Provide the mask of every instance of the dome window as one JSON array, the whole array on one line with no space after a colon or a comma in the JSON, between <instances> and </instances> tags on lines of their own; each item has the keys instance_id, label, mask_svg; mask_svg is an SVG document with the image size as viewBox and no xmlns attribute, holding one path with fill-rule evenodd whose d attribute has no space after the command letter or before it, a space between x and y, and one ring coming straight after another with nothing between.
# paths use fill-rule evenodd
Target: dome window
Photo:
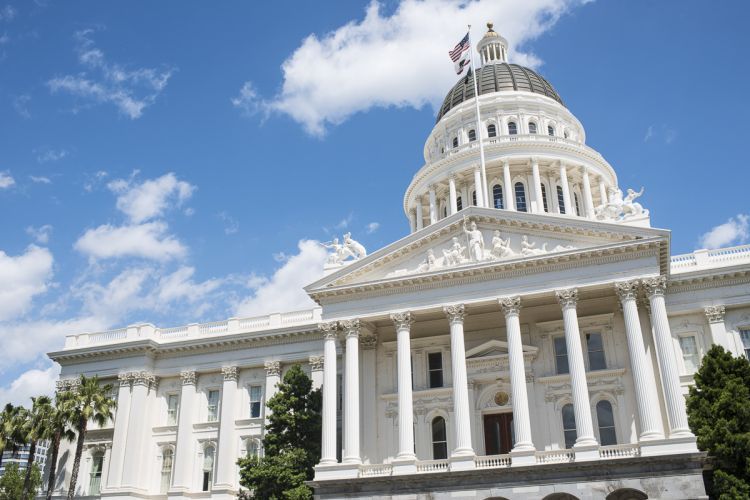
<instances>
[{"instance_id":1,"label":"dome window","mask_svg":"<svg viewBox=\"0 0 750 500\"><path fill-rule=\"evenodd\" d=\"M561 186L557 186L557 193L559 212L561 214L565 214L566 212L563 190Z\"/></svg>"},{"instance_id":2,"label":"dome window","mask_svg":"<svg viewBox=\"0 0 750 500\"><path fill-rule=\"evenodd\" d=\"M537 134L537 126L535 122L529 122L529 133L532 134Z\"/></svg>"},{"instance_id":3,"label":"dome window","mask_svg":"<svg viewBox=\"0 0 750 500\"><path fill-rule=\"evenodd\" d=\"M472 130L469 130L468 135L469 141L475 141L476 139L476 132L474 129L470 129Z\"/></svg>"},{"instance_id":4,"label":"dome window","mask_svg":"<svg viewBox=\"0 0 750 500\"><path fill-rule=\"evenodd\" d=\"M549 125L547 128L548 134L550 136L554 136L555 134L555 130L553 126Z\"/></svg>"},{"instance_id":5,"label":"dome window","mask_svg":"<svg viewBox=\"0 0 750 500\"><path fill-rule=\"evenodd\" d=\"M569 138L569 134L566 130L564 133L564 138L567 139Z\"/></svg>"},{"instance_id":6,"label":"dome window","mask_svg":"<svg viewBox=\"0 0 750 500\"><path fill-rule=\"evenodd\" d=\"M472 202L473 206L477 206L477 202L476 191L472 191Z\"/></svg>"},{"instance_id":7,"label":"dome window","mask_svg":"<svg viewBox=\"0 0 750 500\"><path fill-rule=\"evenodd\" d=\"M454 137L452 142L452 146L453 148L457 148L458 146L458 138L456 137Z\"/></svg>"},{"instance_id":8,"label":"dome window","mask_svg":"<svg viewBox=\"0 0 750 500\"><path fill-rule=\"evenodd\" d=\"M493 204L494 208L499 209L504 209L504 203L502 186L499 184L493 185Z\"/></svg>"},{"instance_id":9,"label":"dome window","mask_svg":"<svg viewBox=\"0 0 750 500\"><path fill-rule=\"evenodd\" d=\"M517 182L514 187L515 191L516 201L516 207L517 211L527 212L526 200L525 187L523 183Z\"/></svg>"},{"instance_id":10,"label":"dome window","mask_svg":"<svg viewBox=\"0 0 750 500\"><path fill-rule=\"evenodd\" d=\"M581 216L581 214L579 200L577 193L574 193L574 199L575 211L577 216Z\"/></svg>"},{"instance_id":11,"label":"dome window","mask_svg":"<svg viewBox=\"0 0 750 500\"><path fill-rule=\"evenodd\" d=\"M508 129L509 135L517 135L517 126L515 122L509 122L508 125Z\"/></svg>"},{"instance_id":12,"label":"dome window","mask_svg":"<svg viewBox=\"0 0 750 500\"><path fill-rule=\"evenodd\" d=\"M489 124L487 128L487 133L488 137L496 137L497 133L496 127L495 124Z\"/></svg>"},{"instance_id":13,"label":"dome window","mask_svg":"<svg viewBox=\"0 0 750 500\"><path fill-rule=\"evenodd\" d=\"M544 184L541 184L541 189L543 204L544 212L549 212L548 205L546 189Z\"/></svg>"},{"instance_id":14,"label":"dome window","mask_svg":"<svg viewBox=\"0 0 750 500\"><path fill-rule=\"evenodd\" d=\"M462 204L462 200L461 196L458 196L456 200L457 210L457 211L461 211L463 208Z\"/></svg>"}]
</instances>

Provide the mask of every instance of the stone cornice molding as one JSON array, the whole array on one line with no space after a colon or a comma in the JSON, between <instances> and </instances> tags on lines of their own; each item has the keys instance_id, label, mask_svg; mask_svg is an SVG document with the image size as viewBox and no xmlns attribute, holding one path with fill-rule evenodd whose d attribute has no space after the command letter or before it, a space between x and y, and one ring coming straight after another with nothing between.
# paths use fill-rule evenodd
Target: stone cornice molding
<instances>
[{"instance_id":1,"label":"stone cornice molding","mask_svg":"<svg viewBox=\"0 0 750 500\"><path fill-rule=\"evenodd\" d=\"M628 281L623 281L615 282L614 287L617 295L621 303L629 300L636 300L638 296L638 292L640 287L640 284L638 280L630 280Z\"/></svg>"},{"instance_id":2,"label":"stone cornice molding","mask_svg":"<svg viewBox=\"0 0 750 500\"><path fill-rule=\"evenodd\" d=\"M576 308L578 300L578 292L577 288L568 288L568 289L555 290L555 295L560 305L563 309L570 308Z\"/></svg>"},{"instance_id":3,"label":"stone cornice molding","mask_svg":"<svg viewBox=\"0 0 750 500\"><path fill-rule=\"evenodd\" d=\"M225 366L221 368L224 381L232 381L237 382L239 374L238 366Z\"/></svg>"},{"instance_id":4,"label":"stone cornice molding","mask_svg":"<svg viewBox=\"0 0 750 500\"><path fill-rule=\"evenodd\" d=\"M80 378L78 377L73 378L59 379L56 383L56 392L75 391L80 387Z\"/></svg>"},{"instance_id":5,"label":"stone cornice molding","mask_svg":"<svg viewBox=\"0 0 750 500\"><path fill-rule=\"evenodd\" d=\"M405 311L401 312L397 312L390 315L391 320L394 322L397 331L400 330L409 330L411 326L414 322L411 316L410 311Z\"/></svg>"},{"instance_id":6,"label":"stone cornice molding","mask_svg":"<svg viewBox=\"0 0 750 500\"><path fill-rule=\"evenodd\" d=\"M281 365L279 361L266 361L264 364L264 369L265 367L267 377L276 377L280 376L281 369Z\"/></svg>"},{"instance_id":7,"label":"stone cornice molding","mask_svg":"<svg viewBox=\"0 0 750 500\"><path fill-rule=\"evenodd\" d=\"M725 313L725 307L722 305L716 305L712 306L708 306L704 308L704 312L709 323L720 323L724 321Z\"/></svg>"},{"instance_id":8,"label":"stone cornice molding","mask_svg":"<svg viewBox=\"0 0 750 500\"><path fill-rule=\"evenodd\" d=\"M196 385L196 381L197 379L195 371L189 370L181 371L180 374L182 385Z\"/></svg>"},{"instance_id":9,"label":"stone cornice molding","mask_svg":"<svg viewBox=\"0 0 750 500\"><path fill-rule=\"evenodd\" d=\"M667 285L666 276L655 276L657 277L644 278L642 282L644 289L648 297L659 296L664 296L666 291Z\"/></svg>"},{"instance_id":10,"label":"stone cornice molding","mask_svg":"<svg viewBox=\"0 0 750 500\"><path fill-rule=\"evenodd\" d=\"M452 304L443 306L443 312L448 318L451 324L459 323L463 323L465 315L465 308L464 304Z\"/></svg>"},{"instance_id":11,"label":"stone cornice molding","mask_svg":"<svg viewBox=\"0 0 750 500\"><path fill-rule=\"evenodd\" d=\"M322 371L324 368L324 356L310 356L309 358L309 362L312 371Z\"/></svg>"},{"instance_id":12,"label":"stone cornice molding","mask_svg":"<svg viewBox=\"0 0 750 500\"><path fill-rule=\"evenodd\" d=\"M521 296L511 296L509 297L501 297L498 301L502 309L505 316L516 315L520 315L521 303Z\"/></svg>"}]
</instances>

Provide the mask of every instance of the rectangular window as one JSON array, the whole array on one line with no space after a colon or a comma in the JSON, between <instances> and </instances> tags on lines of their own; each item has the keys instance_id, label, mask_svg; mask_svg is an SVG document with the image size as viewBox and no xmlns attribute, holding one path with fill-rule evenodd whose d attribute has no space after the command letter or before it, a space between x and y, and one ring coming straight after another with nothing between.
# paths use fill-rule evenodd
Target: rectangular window
<instances>
[{"instance_id":1,"label":"rectangular window","mask_svg":"<svg viewBox=\"0 0 750 500\"><path fill-rule=\"evenodd\" d=\"M262 395L262 391L261 386L250 386L250 418L261 418Z\"/></svg>"},{"instance_id":2,"label":"rectangular window","mask_svg":"<svg viewBox=\"0 0 750 500\"><path fill-rule=\"evenodd\" d=\"M177 424L179 404L179 396L176 394L169 394L167 397L167 425L175 425Z\"/></svg>"},{"instance_id":3,"label":"rectangular window","mask_svg":"<svg viewBox=\"0 0 750 500\"><path fill-rule=\"evenodd\" d=\"M442 352L436 352L432 353L428 353L428 365L429 387L432 388L443 387L443 367Z\"/></svg>"},{"instance_id":4,"label":"rectangular window","mask_svg":"<svg viewBox=\"0 0 750 500\"><path fill-rule=\"evenodd\" d=\"M683 336L679 337L679 343L682 353L683 362L686 372L690 374L694 373L698 370L700 362L699 358L699 354L697 346L696 337L691 335L689 336Z\"/></svg>"},{"instance_id":5,"label":"rectangular window","mask_svg":"<svg viewBox=\"0 0 750 500\"><path fill-rule=\"evenodd\" d=\"M219 390L210 390L208 393L208 415L207 422L214 422L218 421L219 411L219 397L220 393Z\"/></svg>"},{"instance_id":6,"label":"rectangular window","mask_svg":"<svg viewBox=\"0 0 750 500\"><path fill-rule=\"evenodd\" d=\"M590 333L586 335L586 340L590 370L601 370L606 369L606 361L601 333Z\"/></svg>"},{"instance_id":7,"label":"rectangular window","mask_svg":"<svg viewBox=\"0 0 750 500\"><path fill-rule=\"evenodd\" d=\"M750 329L740 329L739 331L741 340L743 344L744 351L747 358L750 359Z\"/></svg>"},{"instance_id":8,"label":"rectangular window","mask_svg":"<svg viewBox=\"0 0 750 500\"><path fill-rule=\"evenodd\" d=\"M565 374L569 373L566 342L564 336L554 337L554 350L555 356L556 374Z\"/></svg>"}]
</instances>

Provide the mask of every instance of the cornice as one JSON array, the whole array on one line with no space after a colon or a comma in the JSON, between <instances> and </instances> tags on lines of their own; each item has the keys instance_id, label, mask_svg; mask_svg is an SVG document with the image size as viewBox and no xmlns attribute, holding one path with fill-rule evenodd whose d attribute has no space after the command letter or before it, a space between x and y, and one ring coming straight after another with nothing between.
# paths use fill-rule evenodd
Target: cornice
<instances>
[{"instance_id":1,"label":"cornice","mask_svg":"<svg viewBox=\"0 0 750 500\"><path fill-rule=\"evenodd\" d=\"M614 377L620 377L626 373L626 368L614 368L610 369L589 371L586 372L587 381L592 381ZM564 383L570 381L571 374L556 374L556 375L541 377L537 377L536 381L547 385Z\"/></svg>"},{"instance_id":2,"label":"cornice","mask_svg":"<svg viewBox=\"0 0 750 500\"><path fill-rule=\"evenodd\" d=\"M719 286L729 286L750 283L750 267L747 264L725 268L714 268L707 270L679 274L670 276L668 283L667 294L713 288Z\"/></svg>"}]
</instances>

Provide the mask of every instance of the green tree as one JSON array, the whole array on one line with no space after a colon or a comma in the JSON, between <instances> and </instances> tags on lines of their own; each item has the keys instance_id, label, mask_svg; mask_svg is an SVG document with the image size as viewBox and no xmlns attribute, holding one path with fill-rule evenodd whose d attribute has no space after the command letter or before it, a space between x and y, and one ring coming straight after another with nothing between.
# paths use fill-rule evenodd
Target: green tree
<instances>
[{"instance_id":1,"label":"green tree","mask_svg":"<svg viewBox=\"0 0 750 500\"><path fill-rule=\"evenodd\" d=\"M716 345L711 348L703 359L701 366L695 377L695 385L691 388L687 401L688 419L691 430L696 435L698 447L708 453L714 463L714 479L711 494L721 500L727 500L741 498L750 498L750 363L745 357L734 357L720 346Z\"/></svg>"},{"instance_id":2,"label":"green tree","mask_svg":"<svg viewBox=\"0 0 750 500\"><path fill-rule=\"evenodd\" d=\"M278 392L268 401L267 406L271 413L263 442L264 454L262 458L247 457L239 460L241 485L252 491L254 497L272 500L288 499L293 500L312 499L312 491L303 482L313 478L313 468L320 458L321 434L321 411L322 401L320 389L312 390L312 382L299 365L294 365L285 375L282 382L278 386Z\"/></svg>"},{"instance_id":3,"label":"green tree","mask_svg":"<svg viewBox=\"0 0 750 500\"><path fill-rule=\"evenodd\" d=\"M75 434L71 428L71 422L73 405L75 401L75 394L70 391L57 392L54 408L49 418L46 435L43 437L50 440L49 455L48 459L49 467L48 481L46 495L46 500L50 500L54 488L57 471L57 465L59 450L62 439L72 442L75 438Z\"/></svg>"},{"instance_id":4,"label":"green tree","mask_svg":"<svg viewBox=\"0 0 750 500\"><path fill-rule=\"evenodd\" d=\"M68 493L68 500L73 500L78 476L88 422L92 421L100 426L104 426L109 420L113 418L116 401L108 395L112 392L112 385L100 385L97 375L91 378L81 375L80 383L74 391L74 397L70 404L71 417L77 436L77 441Z\"/></svg>"},{"instance_id":5,"label":"green tree","mask_svg":"<svg viewBox=\"0 0 750 500\"><path fill-rule=\"evenodd\" d=\"M0 500L31 500L35 497L35 493L41 485L42 481L41 473L37 464L33 463L30 475L30 488L31 493L24 492L24 479L25 473L21 471L16 463L12 463L7 466L3 475L0 479Z\"/></svg>"},{"instance_id":6,"label":"green tree","mask_svg":"<svg viewBox=\"0 0 750 500\"><path fill-rule=\"evenodd\" d=\"M28 411L24 429L26 442L29 444L29 449L27 465L24 482L23 493L25 497L30 495L35 490L31 490L32 474L37 444L40 439L44 439L47 435L47 431L50 419L53 409L51 398L47 396L39 396L37 397L32 397L32 408Z\"/></svg>"},{"instance_id":7,"label":"green tree","mask_svg":"<svg viewBox=\"0 0 750 500\"><path fill-rule=\"evenodd\" d=\"M3 455L6 449L12 447L13 434L15 421L18 410L13 404L7 403L0 414L0 467L2 464Z\"/></svg>"}]
</instances>

